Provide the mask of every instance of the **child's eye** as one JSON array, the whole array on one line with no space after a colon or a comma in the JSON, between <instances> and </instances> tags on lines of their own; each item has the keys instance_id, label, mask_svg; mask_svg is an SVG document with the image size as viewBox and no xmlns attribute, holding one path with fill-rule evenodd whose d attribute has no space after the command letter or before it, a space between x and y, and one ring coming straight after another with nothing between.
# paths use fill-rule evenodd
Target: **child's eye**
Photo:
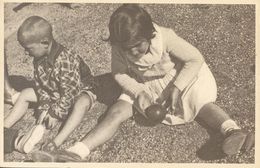
<instances>
[{"instance_id":1,"label":"child's eye","mask_svg":"<svg viewBox=\"0 0 260 168\"><path fill-rule=\"evenodd\" d=\"M131 50L132 49L141 47L142 43L139 43L132 46L127 48L127 50Z\"/></svg>"},{"instance_id":2,"label":"child's eye","mask_svg":"<svg viewBox=\"0 0 260 168\"><path fill-rule=\"evenodd\" d=\"M143 43L143 41L139 41L139 42L132 45L126 46L122 46L122 49L125 51L129 51L133 49L134 48L138 48L142 47Z\"/></svg>"},{"instance_id":3,"label":"child's eye","mask_svg":"<svg viewBox=\"0 0 260 168\"><path fill-rule=\"evenodd\" d=\"M29 50L29 48L28 47L24 47L25 50Z\"/></svg>"},{"instance_id":4,"label":"child's eye","mask_svg":"<svg viewBox=\"0 0 260 168\"><path fill-rule=\"evenodd\" d=\"M143 43L139 43L135 45L131 48L136 48L142 46Z\"/></svg>"}]
</instances>

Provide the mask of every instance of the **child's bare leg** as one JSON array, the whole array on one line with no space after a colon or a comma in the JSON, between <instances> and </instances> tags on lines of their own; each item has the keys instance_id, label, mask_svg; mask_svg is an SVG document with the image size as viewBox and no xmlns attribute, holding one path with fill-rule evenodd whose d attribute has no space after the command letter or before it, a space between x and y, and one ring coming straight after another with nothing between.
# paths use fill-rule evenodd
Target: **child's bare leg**
<instances>
[{"instance_id":1,"label":"child's bare leg","mask_svg":"<svg viewBox=\"0 0 260 168\"><path fill-rule=\"evenodd\" d=\"M13 105L14 104L16 100L19 95L19 92L16 91L11 84L9 78L8 67L7 62L6 51L4 48L4 59L5 57L4 62L4 101L7 103L9 103ZM6 44L8 40L7 37L4 42Z\"/></svg>"},{"instance_id":2,"label":"child's bare leg","mask_svg":"<svg viewBox=\"0 0 260 168\"><path fill-rule=\"evenodd\" d=\"M35 93L33 88L27 88L23 90L22 91L15 104L12 110L9 115L6 116L4 120L4 126L5 128L9 128L13 126L16 122L22 118L27 111L28 107L30 102L37 102L37 97Z\"/></svg>"},{"instance_id":3,"label":"child's bare leg","mask_svg":"<svg viewBox=\"0 0 260 168\"><path fill-rule=\"evenodd\" d=\"M132 109L132 105L126 101L120 100L112 106L109 110L108 113L102 121L81 141L91 150L111 139L116 132L121 123L132 117L133 114Z\"/></svg>"},{"instance_id":4,"label":"child's bare leg","mask_svg":"<svg viewBox=\"0 0 260 168\"><path fill-rule=\"evenodd\" d=\"M92 102L91 101L91 97L90 99L89 95L83 93L83 94L80 95L75 102L72 112L68 118L65 122L64 126L62 129L54 139L53 142L57 145L55 146L60 146L69 136L73 131L79 125L83 118L86 111L89 110L90 107Z\"/></svg>"},{"instance_id":5,"label":"child's bare leg","mask_svg":"<svg viewBox=\"0 0 260 168\"><path fill-rule=\"evenodd\" d=\"M14 94L18 93L17 92L12 86L9 79L9 77L8 70L6 60L5 58L4 71L4 101L10 103L14 103L12 99L13 99Z\"/></svg>"},{"instance_id":6,"label":"child's bare leg","mask_svg":"<svg viewBox=\"0 0 260 168\"><path fill-rule=\"evenodd\" d=\"M128 119L129 118L133 115L132 109L132 105L126 101L120 100L114 104L109 110L108 113L102 121L85 137L84 138L81 142L78 142L73 146L66 150L77 154L82 158L84 158L89 154L90 150L91 150L95 148L104 143L112 138L118 129L121 123Z\"/></svg>"},{"instance_id":7,"label":"child's bare leg","mask_svg":"<svg viewBox=\"0 0 260 168\"><path fill-rule=\"evenodd\" d=\"M10 83L9 78L9 74L8 73L6 61L5 60L4 69L4 90L6 94L10 93L13 88Z\"/></svg>"}]
</instances>

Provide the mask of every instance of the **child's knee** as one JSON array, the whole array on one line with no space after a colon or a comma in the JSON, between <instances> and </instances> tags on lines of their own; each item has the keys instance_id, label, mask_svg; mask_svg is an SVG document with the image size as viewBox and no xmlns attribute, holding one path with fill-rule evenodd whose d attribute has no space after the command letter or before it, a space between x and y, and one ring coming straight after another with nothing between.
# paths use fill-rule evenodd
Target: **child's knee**
<instances>
[{"instance_id":1,"label":"child's knee","mask_svg":"<svg viewBox=\"0 0 260 168\"><path fill-rule=\"evenodd\" d=\"M90 109L91 105L92 105L92 101L89 95L87 94L81 94L80 96L76 97L74 108L82 109L86 109L86 110Z\"/></svg>"},{"instance_id":2,"label":"child's knee","mask_svg":"<svg viewBox=\"0 0 260 168\"><path fill-rule=\"evenodd\" d=\"M129 105L120 104L116 103L118 104L112 106L108 111L108 115L106 116L108 116L112 119L119 122L122 122L126 120L131 117L132 117L132 107Z\"/></svg>"}]
</instances>

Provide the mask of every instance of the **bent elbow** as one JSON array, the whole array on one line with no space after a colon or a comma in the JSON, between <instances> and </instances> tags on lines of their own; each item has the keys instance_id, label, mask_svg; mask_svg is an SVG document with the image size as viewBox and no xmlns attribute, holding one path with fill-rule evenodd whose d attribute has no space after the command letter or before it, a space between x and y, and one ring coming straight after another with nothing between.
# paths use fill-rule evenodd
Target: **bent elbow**
<instances>
[{"instance_id":1,"label":"bent elbow","mask_svg":"<svg viewBox=\"0 0 260 168\"><path fill-rule=\"evenodd\" d=\"M202 65L205 61L204 57L203 56L199 50L197 50L196 56L194 60L192 60L198 64Z\"/></svg>"}]
</instances>

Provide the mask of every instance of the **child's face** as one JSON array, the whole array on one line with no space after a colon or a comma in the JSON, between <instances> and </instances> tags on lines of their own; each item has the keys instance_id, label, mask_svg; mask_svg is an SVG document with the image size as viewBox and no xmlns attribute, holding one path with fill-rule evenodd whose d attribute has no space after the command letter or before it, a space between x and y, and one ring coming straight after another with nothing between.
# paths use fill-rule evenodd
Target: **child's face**
<instances>
[{"instance_id":1,"label":"child's face","mask_svg":"<svg viewBox=\"0 0 260 168\"><path fill-rule=\"evenodd\" d=\"M150 42L149 41L145 39L140 39L142 40L139 40L128 45L124 47L123 47L126 52L128 52L128 53L136 58L140 58L146 54L146 53L150 51L149 50Z\"/></svg>"},{"instance_id":2,"label":"child's face","mask_svg":"<svg viewBox=\"0 0 260 168\"><path fill-rule=\"evenodd\" d=\"M46 56L48 52L48 44L40 42L34 42L32 43L21 43L22 47L23 46L25 50L25 54L32 57L37 58L44 56Z\"/></svg>"}]
</instances>

